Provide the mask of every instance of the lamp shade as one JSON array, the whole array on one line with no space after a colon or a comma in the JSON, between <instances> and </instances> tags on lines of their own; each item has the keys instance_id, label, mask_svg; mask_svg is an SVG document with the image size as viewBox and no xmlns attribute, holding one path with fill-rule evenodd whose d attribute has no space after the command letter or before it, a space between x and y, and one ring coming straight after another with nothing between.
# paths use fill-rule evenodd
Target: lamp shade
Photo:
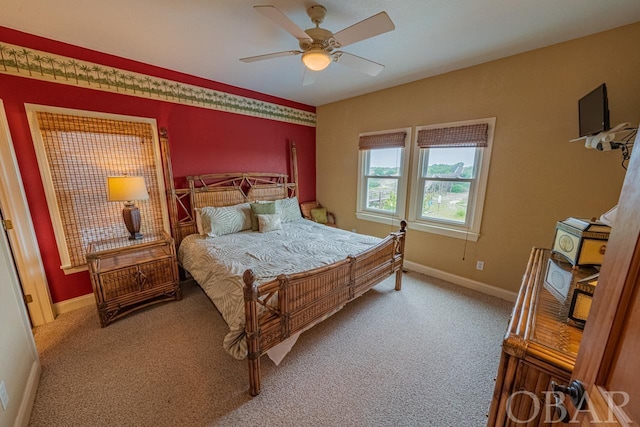
<instances>
[{"instance_id":1,"label":"lamp shade","mask_svg":"<svg viewBox=\"0 0 640 427\"><path fill-rule=\"evenodd\" d=\"M107 179L107 199L110 201L124 201L147 200L149 197L143 176L109 176Z\"/></svg>"},{"instance_id":2,"label":"lamp shade","mask_svg":"<svg viewBox=\"0 0 640 427\"><path fill-rule=\"evenodd\" d=\"M323 70L329 66L332 60L328 53L321 49L312 49L302 54L302 61L306 67L313 71L319 71Z\"/></svg>"}]
</instances>

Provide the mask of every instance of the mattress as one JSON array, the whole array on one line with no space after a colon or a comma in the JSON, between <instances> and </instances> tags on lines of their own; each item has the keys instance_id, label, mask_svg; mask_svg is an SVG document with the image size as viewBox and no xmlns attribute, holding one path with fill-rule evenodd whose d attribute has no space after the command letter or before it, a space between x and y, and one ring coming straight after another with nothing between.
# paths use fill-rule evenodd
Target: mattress
<instances>
[{"instance_id":1,"label":"mattress","mask_svg":"<svg viewBox=\"0 0 640 427\"><path fill-rule=\"evenodd\" d=\"M224 349L236 359L244 359L247 354L247 346L245 337L244 284L242 277L246 269L253 269L258 284L271 281L281 274L292 274L331 264L352 255L356 255L369 249L379 243L383 239L354 233L323 225L303 219L282 224L282 229L263 233L249 230L217 237L205 237L198 234L189 235L181 243L178 252L178 258L183 268L189 272L215 305L228 325L229 331L223 342Z\"/></svg>"}]
</instances>

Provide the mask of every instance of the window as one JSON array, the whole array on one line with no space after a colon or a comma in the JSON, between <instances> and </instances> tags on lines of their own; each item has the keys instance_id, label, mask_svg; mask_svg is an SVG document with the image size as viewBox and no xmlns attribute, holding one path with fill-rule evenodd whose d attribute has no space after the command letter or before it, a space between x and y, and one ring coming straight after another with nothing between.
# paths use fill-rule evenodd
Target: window
<instances>
[{"instance_id":1,"label":"window","mask_svg":"<svg viewBox=\"0 0 640 427\"><path fill-rule=\"evenodd\" d=\"M144 178L149 194L149 200L139 203L142 220L142 233L150 233L169 229L161 162L155 121L151 119L113 115L26 104L37 157L63 270L67 274L86 269L85 253L90 242L117 236L128 236L121 215L123 204L106 201L106 177L112 175L136 175Z\"/></svg>"},{"instance_id":2,"label":"window","mask_svg":"<svg viewBox=\"0 0 640 427\"><path fill-rule=\"evenodd\" d=\"M479 235L489 164L495 118L418 127L415 147L418 151L414 158L412 189L409 217L412 228L476 241Z\"/></svg>"},{"instance_id":3,"label":"window","mask_svg":"<svg viewBox=\"0 0 640 427\"><path fill-rule=\"evenodd\" d=\"M400 129L387 131L361 134L359 140L359 169L357 218L386 223L397 223L404 218L406 198L408 155L406 147L410 137L410 129Z\"/></svg>"}]
</instances>

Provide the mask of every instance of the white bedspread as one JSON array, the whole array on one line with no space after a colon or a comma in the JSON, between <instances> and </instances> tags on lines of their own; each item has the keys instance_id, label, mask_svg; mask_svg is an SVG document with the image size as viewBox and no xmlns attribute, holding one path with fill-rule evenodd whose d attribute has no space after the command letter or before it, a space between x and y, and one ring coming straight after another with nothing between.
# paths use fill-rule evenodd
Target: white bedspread
<instances>
[{"instance_id":1,"label":"white bedspread","mask_svg":"<svg viewBox=\"0 0 640 427\"><path fill-rule=\"evenodd\" d=\"M223 348L238 360L247 356L247 346L244 332L245 318L242 274L248 269L252 269L256 277L256 283L263 283L275 278L280 274L290 274L308 270L333 263L345 258L349 255L356 255L379 243L381 239L329 227L303 219L282 224L283 229L264 233L255 232L250 230L213 238L194 234L186 237L179 246L178 257L182 266L190 273L216 306L231 329L224 340Z\"/></svg>"}]
</instances>

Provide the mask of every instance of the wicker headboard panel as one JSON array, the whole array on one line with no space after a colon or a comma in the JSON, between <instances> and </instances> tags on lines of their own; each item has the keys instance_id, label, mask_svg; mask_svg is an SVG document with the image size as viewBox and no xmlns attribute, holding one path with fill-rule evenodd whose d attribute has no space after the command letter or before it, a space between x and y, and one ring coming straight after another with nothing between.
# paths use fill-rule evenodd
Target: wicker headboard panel
<instances>
[{"instance_id":1,"label":"wicker headboard panel","mask_svg":"<svg viewBox=\"0 0 640 427\"><path fill-rule=\"evenodd\" d=\"M276 200L289 197L290 196L284 183L279 185L271 185L273 186L260 185L250 188L247 194L248 201L263 200Z\"/></svg>"},{"instance_id":2,"label":"wicker headboard panel","mask_svg":"<svg viewBox=\"0 0 640 427\"><path fill-rule=\"evenodd\" d=\"M231 174L212 174L193 176L187 176L187 188L176 188L173 193L173 200L171 212L172 233L178 247L183 238L190 234L196 233L195 216L195 209L207 206L219 207L260 200L275 200L294 196L296 191L296 184L288 182L286 174L266 173L235 173Z\"/></svg>"},{"instance_id":3,"label":"wicker headboard panel","mask_svg":"<svg viewBox=\"0 0 640 427\"><path fill-rule=\"evenodd\" d=\"M191 201L194 209L207 206L212 206L217 207L234 205L245 202L246 198L240 187L233 186L228 188L219 188L214 191L210 191L205 186L204 191L200 190L193 190Z\"/></svg>"}]
</instances>

